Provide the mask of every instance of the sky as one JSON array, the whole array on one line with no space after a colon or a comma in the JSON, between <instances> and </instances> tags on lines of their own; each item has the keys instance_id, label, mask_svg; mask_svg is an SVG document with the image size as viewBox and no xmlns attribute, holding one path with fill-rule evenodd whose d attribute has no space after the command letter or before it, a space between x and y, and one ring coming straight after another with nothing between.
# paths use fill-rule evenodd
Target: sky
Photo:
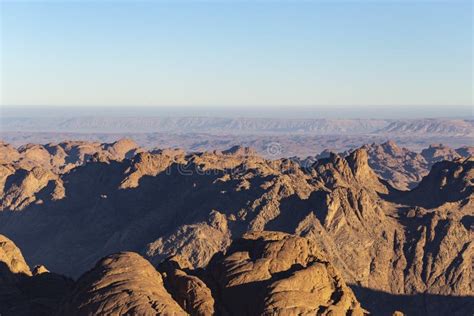
<instances>
[{"instance_id":1,"label":"sky","mask_svg":"<svg viewBox=\"0 0 474 316\"><path fill-rule=\"evenodd\" d=\"M169 106L271 107L278 106L327 107L347 106L356 109L360 107L441 107L472 106L473 102L473 10L471 1L164 1L14 1L2 0L0 4L1 29L0 100L2 106Z\"/></svg>"}]
</instances>

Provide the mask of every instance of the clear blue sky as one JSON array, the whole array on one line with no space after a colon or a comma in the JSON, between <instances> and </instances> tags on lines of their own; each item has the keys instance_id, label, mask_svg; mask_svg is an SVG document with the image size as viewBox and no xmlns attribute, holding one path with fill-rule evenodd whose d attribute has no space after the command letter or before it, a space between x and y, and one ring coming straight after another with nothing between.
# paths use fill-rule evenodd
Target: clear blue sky
<instances>
[{"instance_id":1,"label":"clear blue sky","mask_svg":"<svg viewBox=\"0 0 474 316\"><path fill-rule=\"evenodd\" d=\"M473 14L471 1L382 1L323 2L319 1L177 1L89 1L85 2L65 1L1 1L1 105L248 105L355 105L472 105L472 87Z\"/></svg>"}]
</instances>

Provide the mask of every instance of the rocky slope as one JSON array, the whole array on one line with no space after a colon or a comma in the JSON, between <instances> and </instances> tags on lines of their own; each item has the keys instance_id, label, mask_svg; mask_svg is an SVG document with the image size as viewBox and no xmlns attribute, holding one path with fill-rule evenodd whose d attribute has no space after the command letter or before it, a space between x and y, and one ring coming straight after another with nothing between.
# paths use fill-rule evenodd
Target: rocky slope
<instances>
[{"instance_id":1,"label":"rocky slope","mask_svg":"<svg viewBox=\"0 0 474 316\"><path fill-rule=\"evenodd\" d=\"M11 161L2 166L3 186L0 232L12 238L21 248L29 262L47 265L52 271L78 277L106 255L133 250L148 259L161 273L157 275L144 259L128 253L102 259L90 272L81 278L68 306L74 310L83 305L88 312L122 292L120 287L97 293L95 286L114 276L112 271L131 261L156 276L146 275L154 288L164 288L183 313L206 314L240 311L255 314L319 313L364 312L356 302L375 314L389 314L398 309L410 315L464 315L473 309L472 259L473 160L454 156L455 160L437 162L439 146L424 154L414 154L392 143L366 146L344 155L328 154L303 167L300 161L289 159L266 160L249 149L236 147L230 150L187 154L179 150L161 150L139 153L128 159L129 148L94 154L84 165L78 165L68 171L58 171L52 166L43 173L33 168L23 169ZM388 181L380 178L382 171L392 170L409 179L421 179L420 185L410 191L398 191ZM150 305L158 293L146 294L152 299L142 302L139 294L112 306L110 312L137 306L142 311L173 307ZM140 286L142 276L128 270L121 282L138 281L124 287ZM233 292L246 297L245 304L234 301ZM430 173L424 176L416 171L425 168L433 163ZM400 171L396 170L398 161L405 161ZM346 286L345 281L353 288L355 294Z\"/></svg>"}]
</instances>

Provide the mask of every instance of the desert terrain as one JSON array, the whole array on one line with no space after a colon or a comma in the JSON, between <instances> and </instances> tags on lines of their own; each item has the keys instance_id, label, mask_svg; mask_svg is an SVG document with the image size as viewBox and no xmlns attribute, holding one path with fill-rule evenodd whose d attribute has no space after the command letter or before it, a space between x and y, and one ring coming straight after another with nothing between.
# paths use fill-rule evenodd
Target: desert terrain
<instances>
[{"instance_id":1,"label":"desert terrain","mask_svg":"<svg viewBox=\"0 0 474 316\"><path fill-rule=\"evenodd\" d=\"M469 315L474 307L472 276L472 247L474 174L473 147L465 146L454 148L436 143L416 152L392 141L368 144L341 152L323 151L308 157L265 157L252 148L236 145L224 150L192 151L175 148L147 148L126 137L112 143L77 141L16 146L3 142L0 149L0 234L1 290L0 312L4 315L187 315L393 315Z\"/></svg>"}]
</instances>

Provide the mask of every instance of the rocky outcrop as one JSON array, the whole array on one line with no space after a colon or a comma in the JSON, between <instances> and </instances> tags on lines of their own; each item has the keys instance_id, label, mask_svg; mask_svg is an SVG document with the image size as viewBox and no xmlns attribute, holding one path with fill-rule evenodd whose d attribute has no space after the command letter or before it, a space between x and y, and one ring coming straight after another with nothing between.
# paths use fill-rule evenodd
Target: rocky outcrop
<instances>
[{"instance_id":1,"label":"rocky outcrop","mask_svg":"<svg viewBox=\"0 0 474 316\"><path fill-rule=\"evenodd\" d=\"M190 263L189 267L198 268L205 267L214 254L220 251L225 251L230 244L231 240L231 235L225 215L216 211L212 211L207 222L200 223L189 225L184 225L171 234L161 238L147 245L145 252L150 261L156 265L163 261L166 258L172 256L178 256Z\"/></svg>"},{"instance_id":2,"label":"rocky outcrop","mask_svg":"<svg viewBox=\"0 0 474 316\"><path fill-rule=\"evenodd\" d=\"M232 245L225 256L217 255L203 273L192 269L188 274L180 265L182 259L170 258L159 265L160 274L146 259L133 252L123 252L107 256L99 261L95 267L80 277L75 284L63 277L51 273L43 266L36 266L32 275L17 247L8 239L1 235L0 263L5 263L9 271L0 271L2 277L5 272L11 274L11 279L2 278L0 303L0 311L6 315L47 315L51 314L66 315L211 315L222 313L233 315L277 315L300 314L335 315L346 314L365 315L353 293L332 265L322 259L322 254L311 240L278 232L256 232L246 234ZM198 273L214 287L212 291L200 277L189 273ZM22 278L16 278L21 273Z\"/></svg>"},{"instance_id":3,"label":"rocky outcrop","mask_svg":"<svg viewBox=\"0 0 474 316\"><path fill-rule=\"evenodd\" d=\"M421 205L427 207L436 207L448 202L456 202L471 197L474 192L474 158L460 158L453 161L443 161L435 164L428 175L424 177L420 184L413 190L406 194L405 200L412 204Z\"/></svg>"},{"instance_id":4,"label":"rocky outcrop","mask_svg":"<svg viewBox=\"0 0 474 316\"><path fill-rule=\"evenodd\" d=\"M20 274L27 276L31 276L32 274L29 267L26 262L21 252L17 247L11 240L4 236L0 234L0 261L2 264L2 278L9 278L11 274L15 275ZM4 273L9 272L6 274Z\"/></svg>"},{"instance_id":5,"label":"rocky outcrop","mask_svg":"<svg viewBox=\"0 0 474 316\"><path fill-rule=\"evenodd\" d=\"M354 151L347 156L346 160L347 160L356 181L355 182L365 187L373 190L380 193L388 193L388 188L383 184L381 182L378 176L369 165L368 160L368 153L363 147Z\"/></svg>"},{"instance_id":6,"label":"rocky outcrop","mask_svg":"<svg viewBox=\"0 0 474 316\"><path fill-rule=\"evenodd\" d=\"M30 170L20 169L15 171L15 173L8 176L13 178L9 186L6 186L6 180L4 186L4 192L1 196L2 198L0 206L1 210L6 209L19 210L23 209L33 202L41 203L37 196L38 193L49 185L52 185L49 193L52 200L60 199L64 197L64 189L62 181L59 176L48 170L37 166Z\"/></svg>"},{"instance_id":7,"label":"rocky outcrop","mask_svg":"<svg viewBox=\"0 0 474 316\"><path fill-rule=\"evenodd\" d=\"M284 315L297 314L340 315L344 314L363 315L364 312L351 290L346 285L339 274L331 264L322 260L322 255L314 243L307 239L278 232L255 232L246 234L233 243L224 257L215 259L209 266L218 284L222 301L222 308L228 313L238 315Z\"/></svg>"},{"instance_id":8,"label":"rocky outcrop","mask_svg":"<svg viewBox=\"0 0 474 316\"><path fill-rule=\"evenodd\" d=\"M385 180L395 188L402 190L407 190L415 188L425 175L427 175L434 164L441 161L446 160L451 161L458 158L467 158L473 155L473 148L466 146L455 150L441 144L432 145L418 153L406 148L400 147L393 141L388 141L382 144L374 144L362 146L368 151L369 159L369 164L379 176Z\"/></svg>"},{"instance_id":9,"label":"rocky outcrop","mask_svg":"<svg viewBox=\"0 0 474 316\"><path fill-rule=\"evenodd\" d=\"M0 141L0 164L9 164L13 162L18 160L20 156L20 154L16 148L15 148L11 145L2 141Z\"/></svg>"},{"instance_id":10,"label":"rocky outcrop","mask_svg":"<svg viewBox=\"0 0 474 316\"><path fill-rule=\"evenodd\" d=\"M466 227L462 220L462 213L467 214L474 206L472 202L459 210L461 214L449 215L443 210L416 214L417 225L409 224L407 237L408 237L406 253L407 257L407 264L405 270L405 293L427 293L448 295L454 293L458 295L472 295L471 285L472 279L472 258L474 254L470 227Z\"/></svg>"},{"instance_id":11,"label":"rocky outcrop","mask_svg":"<svg viewBox=\"0 0 474 316\"><path fill-rule=\"evenodd\" d=\"M124 138L110 144L104 144L102 147L109 152L113 159L120 160L127 158L129 159L135 156L139 152L144 150L140 149L138 144L134 141L130 139Z\"/></svg>"},{"instance_id":12,"label":"rocky outcrop","mask_svg":"<svg viewBox=\"0 0 474 316\"><path fill-rule=\"evenodd\" d=\"M186 263L183 265L183 258L177 258L176 256L167 260L159 265L159 270L162 271L166 288L171 293L173 297L183 309L191 315L205 316L207 315L215 315L215 307L216 303L209 288L205 282L195 275L191 275L182 270L184 266L190 266Z\"/></svg>"},{"instance_id":13,"label":"rocky outcrop","mask_svg":"<svg viewBox=\"0 0 474 316\"><path fill-rule=\"evenodd\" d=\"M374 171L382 178L386 180L389 184L398 189L403 190L408 190L414 187L421 181L422 177L428 173L431 164L420 154L398 146L394 141L388 141L382 144L374 144L363 146L368 152L369 160L369 164Z\"/></svg>"},{"instance_id":14,"label":"rocky outcrop","mask_svg":"<svg viewBox=\"0 0 474 316\"><path fill-rule=\"evenodd\" d=\"M106 143L102 144L97 142L75 141L68 141L55 144L51 143L45 145L33 144L27 144L19 147L18 150L6 143L0 143L0 164L13 164L16 168L20 168L28 170L38 166L52 171L57 174L65 173L76 167L85 163L93 156L97 154L107 157L108 160L120 161L124 159L130 159L137 154L144 151L132 139L122 139L110 144Z\"/></svg>"},{"instance_id":15,"label":"rocky outcrop","mask_svg":"<svg viewBox=\"0 0 474 316\"><path fill-rule=\"evenodd\" d=\"M99 261L94 268L82 276L78 281L70 297L61 309L60 314L67 315L188 315L173 299L164 287L162 277L150 263L135 253L125 252L106 257Z\"/></svg>"},{"instance_id":16,"label":"rocky outcrop","mask_svg":"<svg viewBox=\"0 0 474 316\"><path fill-rule=\"evenodd\" d=\"M30 169L36 166L40 166L46 169L50 164L51 158L49 152L42 145L34 144L28 144L23 146L19 147L18 151L20 154L20 163L19 161L21 167L26 169Z\"/></svg>"},{"instance_id":17,"label":"rocky outcrop","mask_svg":"<svg viewBox=\"0 0 474 316\"><path fill-rule=\"evenodd\" d=\"M387 193L388 189L380 180L373 170L370 167L368 163L368 155L366 150L361 148L352 152L346 157L332 153L329 158L321 159L314 164L315 176L315 181L320 181L320 184L330 189L333 189L339 187L350 187L354 186L361 187L382 193Z\"/></svg>"},{"instance_id":18,"label":"rocky outcrop","mask_svg":"<svg viewBox=\"0 0 474 316\"><path fill-rule=\"evenodd\" d=\"M164 171L171 166L171 164L182 160L185 155L181 152L166 151L158 154L153 154L146 152L140 153L134 157L131 166L127 169L125 178L122 182L120 186L121 189L134 188L138 187L140 179L145 176L155 176L159 173Z\"/></svg>"},{"instance_id":19,"label":"rocky outcrop","mask_svg":"<svg viewBox=\"0 0 474 316\"><path fill-rule=\"evenodd\" d=\"M426 160L432 164L445 160L453 160L457 158L460 158L460 155L453 149L449 147L442 144L432 144L428 148L421 150L421 154Z\"/></svg>"}]
</instances>

